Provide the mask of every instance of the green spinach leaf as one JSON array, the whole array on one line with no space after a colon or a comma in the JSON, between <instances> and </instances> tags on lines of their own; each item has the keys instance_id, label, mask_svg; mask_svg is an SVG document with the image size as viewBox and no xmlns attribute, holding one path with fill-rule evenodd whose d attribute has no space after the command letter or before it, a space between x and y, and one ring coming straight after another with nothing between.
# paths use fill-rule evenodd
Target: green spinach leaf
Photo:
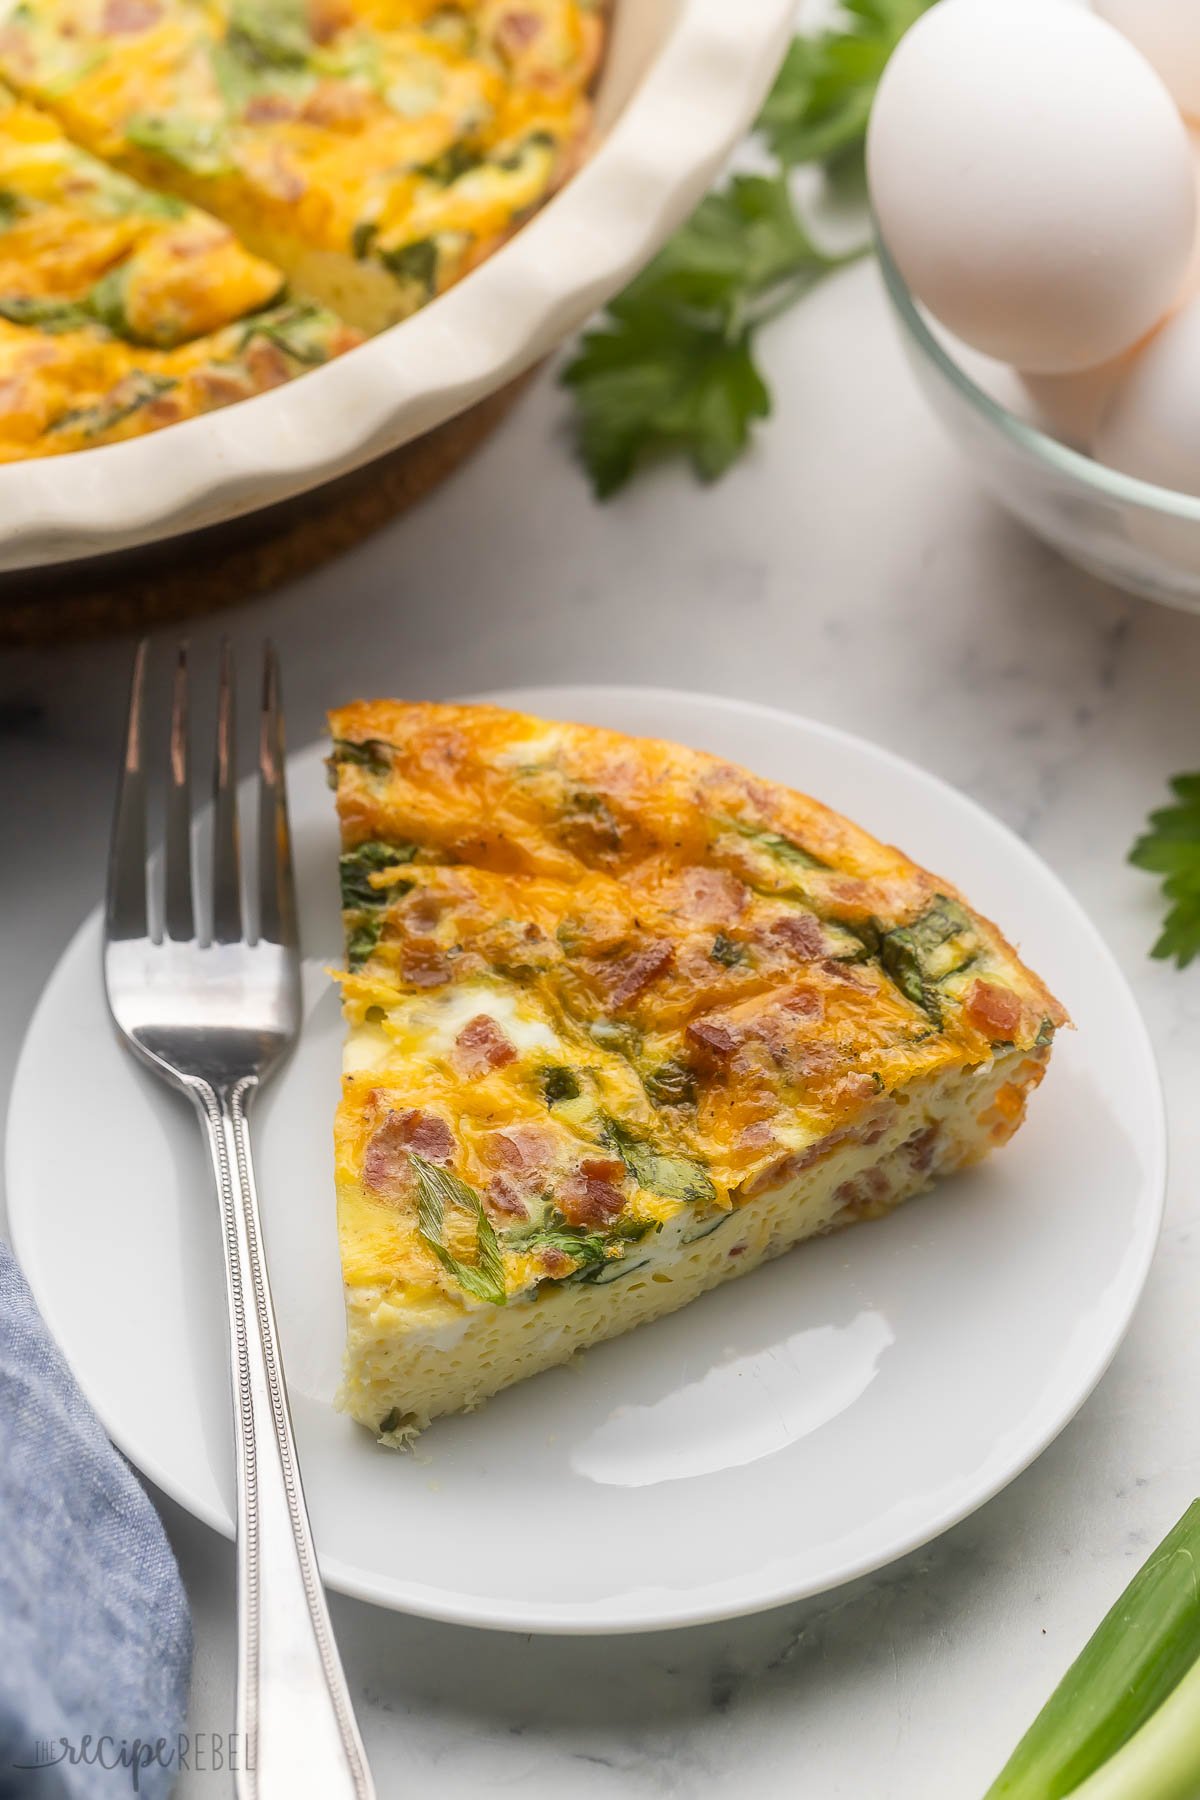
<instances>
[{"instance_id":1,"label":"green spinach leaf","mask_svg":"<svg viewBox=\"0 0 1200 1800\"><path fill-rule=\"evenodd\" d=\"M362 843L341 855L339 864L342 909L384 907L397 887L382 888L371 885L369 877L412 862L417 852L417 846L411 843L395 845L373 840Z\"/></svg>"},{"instance_id":2,"label":"green spinach leaf","mask_svg":"<svg viewBox=\"0 0 1200 1800\"><path fill-rule=\"evenodd\" d=\"M704 1168L693 1159L661 1151L640 1133L610 1116L604 1116L601 1133L607 1146L620 1158L642 1188L663 1197L691 1203L716 1199L716 1189Z\"/></svg>"},{"instance_id":3,"label":"green spinach leaf","mask_svg":"<svg viewBox=\"0 0 1200 1800\"><path fill-rule=\"evenodd\" d=\"M557 1065L546 1068L543 1072L541 1079L541 1091L547 1107L552 1107L556 1104L578 1098L581 1088L578 1078L572 1070L564 1066Z\"/></svg>"},{"instance_id":4,"label":"green spinach leaf","mask_svg":"<svg viewBox=\"0 0 1200 1800\"><path fill-rule=\"evenodd\" d=\"M335 739L329 761L335 766L344 764L363 767L372 775L387 775L390 771L395 748L383 740L375 739L353 740Z\"/></svg>"},{"instance_id":5,"label":"green spinach leaf","mask_svg":"<svg viewBox=\"0 0 1200 1800\"><path fill-rule=\"evenodd\" d=\"M413 1150L408 1153L418 1182L418 1231L421 1239L464 1290L476 1298L498 1306L506 1304L507 1296L503 1258L495 1231L488 1218L478 1193L453 1173L429 1162ZM469 1214L475 1221L475 1263L464 1263L453 1254L445 1243L445 1213L448 1206Z\"/></svg>"}]
</instances>

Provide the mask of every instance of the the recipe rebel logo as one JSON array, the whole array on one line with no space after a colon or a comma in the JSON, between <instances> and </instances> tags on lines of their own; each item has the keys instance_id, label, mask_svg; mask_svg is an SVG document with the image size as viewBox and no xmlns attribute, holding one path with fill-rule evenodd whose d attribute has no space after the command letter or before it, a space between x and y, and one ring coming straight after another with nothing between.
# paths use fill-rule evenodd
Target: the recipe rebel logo
<instances>
[{"instance_id":1,"label":"the recipe rebel logo","mask_svg":"<svg viewBox=\"0 0 1200 1800\"><path fill-rule=\"evenodd\" d=\"M107 1734L96 1736L86 1734L76 1741L65 1737L35 1740L27 1756L11 1761L13 1770L30 1771L47 1770L63 1766L90 1767L116 1772L127 1771L134 1794L141 1794L144 1774L151 1769L169 1771L174 1778L183 1772L225 1774L254 1769L253 1752L239 1733L184 1733L173 1739L163 1737L150 1741L139 1738L126 1739Z\"/></svg>"}]
</instances>

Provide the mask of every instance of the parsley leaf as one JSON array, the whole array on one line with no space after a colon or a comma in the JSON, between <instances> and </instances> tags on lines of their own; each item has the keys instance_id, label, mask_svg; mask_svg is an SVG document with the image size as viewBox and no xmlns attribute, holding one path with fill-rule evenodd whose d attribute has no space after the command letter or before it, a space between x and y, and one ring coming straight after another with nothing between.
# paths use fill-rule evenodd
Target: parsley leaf
<instances>
[{"instance_id":1,"label":"parsley leaf","mask_svg":"<svg viewBox=\"0 0 1200 1800\"><path fill-rule=\"evenodd\" d=\"M599 325L585 334L560 379L574 393L576 447L598 497L607 498L623 487L642 463L668 454L685 455L699 478L710 481L723 474L748 446L754 425L771 414L771 397L753 356L756 328L804 294L818 279L852 258L825 254L812 240L795 210L787 172L801 163L817 164L831 180L861 157L870 107L880 75L899 37L933 0L844 0L840 27L794 40L756 127L779 167L773 175L739 175L705 200L653 261L608 308Z\"/></svg>"},{"instance_id":2,"label":"parsley leaf","mask_svg":"<svg viewBox=\"0 0 1200 1800\"><path fill-rule=\"evenodd\" d=\"M816 161L833 173L843 160L861 161L871 104L886 62L904 33L929 6L932 0L843 0L844 27L794 39L757 123L767 146L785 168Z\"/></svg>"},{"instance_id":3,"label":"parsley leaf","mask_svg":"<svg viewBox=\"0 0 1200 1800\"><path fill-rule=\"evenodd\" d=\"M770 413L768 392L752 361L745 335L730 345L704 325L694 326L650 309L636 317L622 320L617 330L590 333L563 378L575 391L579 410L578 445L598 498L608 498L626 484L642 456L652 451L683 450L698 474L709 480L718 476L738 457L747 443L751 422Z\"/></svg>"},{"instance_id":4,"label":"parsley leaf","mask_svg":"<svg viewBox=\"0 0 1200 1800\"><path fill-rule=\"evenodd\" d=\"M1174 959L1178 967L1184 968L1200 954L1200 773L1177 774L1170 783L1175 802L1150 814L1147 831L1135 842L1128 859L1135 866L1161 876L1162 897L1170 903L1161 933L1150 954L1161 960Z\"/></svg>"},{"instance_id":5,"label":"parsley leaf","mask_svg":"<svg viewBox=\"0 0 1200 1800\"><path fill-rule=\"evenodd\" d=\"M610 305L607 320L585 336L561 378L576 396L579 449L599 498L608 497L624 485L644 456L682 451L702 479L713 480L745 450L753 423L770 413L770 397L752 356L752 333L786 288L788 299L835 264L816 248L797 217L782 177L738 176L724 192L707 196L691 219L629 288Z\"/></svg>"}]
</instances>

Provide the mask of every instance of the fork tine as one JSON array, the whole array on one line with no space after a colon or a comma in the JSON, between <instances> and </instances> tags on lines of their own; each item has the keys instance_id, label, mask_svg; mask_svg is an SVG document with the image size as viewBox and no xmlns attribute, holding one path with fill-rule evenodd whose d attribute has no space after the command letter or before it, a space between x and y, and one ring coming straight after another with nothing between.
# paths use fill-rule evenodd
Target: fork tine
<instances>
[{"instance_id":1,"label":"fork tine","mask_svg":"<svg viewBox=\"0 0 1200 1800\"><path fill-rule=\"evenodd\" d=\"M233 943L241 940L240 868L236 774L235 689L232 649L227 638L221 644L214 784L212 864L213 868L212 937L216 943Z\"/></svg>"},{"instance_id":2,"label":"fork tine","mask_svg":"<svg viewBox=\"0 0 1200 1800\"><path fill-rule=\"evenodd\" d=\"M114 811L108 872L106 907L107 936L120 939L147 936L146 857L146 793L143 748L143 708L148 641L143 638L136 649L132 672L125 744Z\"/></svg>"},{"instance_id":3,"label":"fork tine","mask_svg":"<svg viewBox=\"0 0 1200 1800\"><path fill-rule=\"evenodd\" d=\"M166 933L173 940L188 941L194 936L192 888L188 660L186 644L181 643L174 675L168 761L169 765L165 826L165 904L164 913Z\"/></svg>"},{"instance_id":4,"label":"fork tine","mask_svg":"<svg viewBox=\"0 0 1200 1800\"><path fill-rule=\"evenodd\" d=\"M264 646L263 677L259 745L258 839L259 937L290 947L296 942L296 910L289 821L287 807L284 732L278 660L274 645L268 640Z\"/></svg>"}]
</instances>

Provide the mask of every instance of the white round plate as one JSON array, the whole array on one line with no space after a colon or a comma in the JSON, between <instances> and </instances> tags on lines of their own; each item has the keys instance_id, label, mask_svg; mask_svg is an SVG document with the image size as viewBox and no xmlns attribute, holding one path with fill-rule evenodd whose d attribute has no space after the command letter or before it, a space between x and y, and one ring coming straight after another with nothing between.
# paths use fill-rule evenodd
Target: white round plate
<instances>
[{"instance_id":1,"label":"white round plate","mask_svg":"<svg viewBox=\"0 0 1200 1800\"><path fill-rule=\"evenodd\" d=\"M306 1486L325 1579L350 1594L439 1619L520 1631L597 1632L660 1628L731 1616L831 1588L920 1546L994 1495L1055 1437L1102 1375L1132 1315L1157 1238L1164 1187L1164 1131L1159 1084L1143 1024L1111 956L1077 904L1026 846L954 790L873 745L781 712L699 696L645 689L552 688L496 697L528 711L680 740L817 795L953 881L1013 936L1074 1015L1024 1129L993 1161L876 1222L813 1244L657 1323L500 1395L478 1413L435 1423L411 1456L386 1451L334 1409L343 1327L332 1183L331 1119L339 1088L340 1008L324 967L340 957L334 814L317 746L294 757L289 778L298 855L307 1014L300 1048L260 1101L255 1127L269 1253ZM82 927L48 984L24 1045L9 1118L9 1208L16 1247L47 1321L113 1438L145 1473L200 1518L229 1534L233 1492L221 1261L214 1204L192 1113L115 1043L101 997L98 914Z\"/></svg>"}]
</instances>

